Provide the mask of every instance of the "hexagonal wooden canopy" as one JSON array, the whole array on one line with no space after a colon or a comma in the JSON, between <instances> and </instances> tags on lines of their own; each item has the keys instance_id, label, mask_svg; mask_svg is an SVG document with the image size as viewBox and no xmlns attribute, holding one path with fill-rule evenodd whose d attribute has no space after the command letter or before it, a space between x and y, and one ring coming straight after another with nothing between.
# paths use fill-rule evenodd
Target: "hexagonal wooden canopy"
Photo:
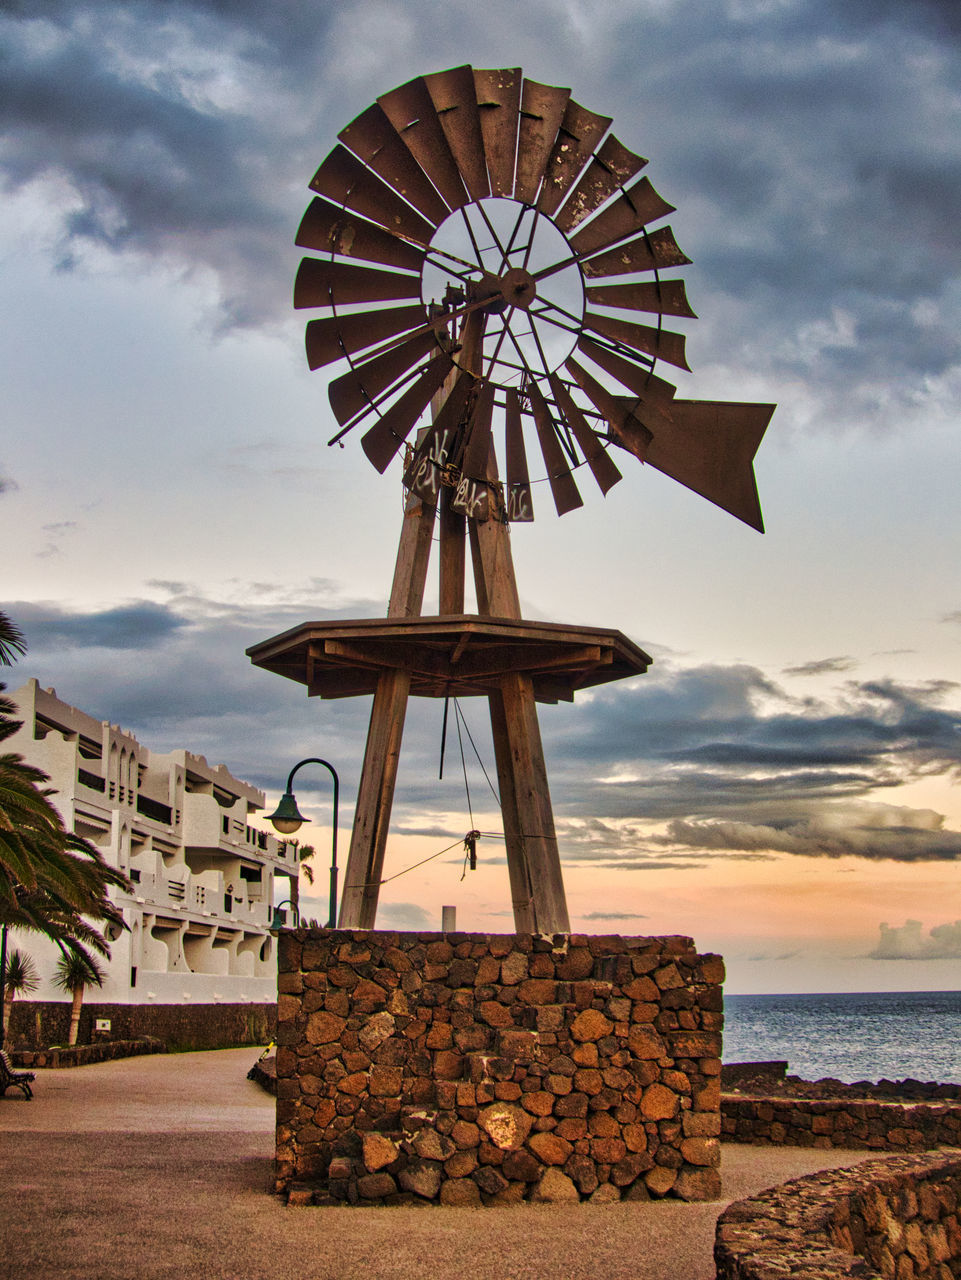
<instances>
[{"instance_id":1,"label":"hexagonal wooden canopy","mask_svg":"<svg viewBox=\"0 0 961 1280\"><path fill-rule=\"evenodd\" d=\"M506 672L523 672L531 677L536 701L547 703L572 700L578 690L645 673L652 658L617 630L474 615L439 616L307 622L246 650L253 664L304 684L310 696L341 698L373 693L383 670L401 670L411 673L411 695L428 697L479 696L495 691Z\"/></svg>"}]
</instances>

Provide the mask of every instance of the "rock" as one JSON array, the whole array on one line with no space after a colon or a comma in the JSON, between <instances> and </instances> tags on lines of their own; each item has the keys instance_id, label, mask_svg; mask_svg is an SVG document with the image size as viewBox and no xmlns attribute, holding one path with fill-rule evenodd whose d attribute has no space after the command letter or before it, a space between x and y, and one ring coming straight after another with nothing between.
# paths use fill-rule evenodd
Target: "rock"
<instances>
[{"instance_id":1,"label":"rock","mask_svg":"<svg viewBox=\"0 0 961 1280\"><path fill-rule=\"evenodd\" d=\"M677 1175L674 1190L679 1197L687 1201L704 1201L718 1199L721 1194L721 1176L714 1168L698 1168L684 1167Z\"/></svg>"},{"instance_id":2,"label":"rock","mask_svg":"<svg viewBox=\"0 0 961 1280\"><path fill-rule=\"evenodd\" d=\"M427 1162L413 1161L398 1176L398 1182L402 1188L425 1199L436 1199L441 1185L441 1172L438 1166Z\"/></svg>"},{"instance_id":3,"label":"rock","mask_svg":"<svg viewBox=\"0 0 961 1280\"><path fill-rule=\"evenodd\" d=\"M434 1128L425 1128L418 1133L412 1142L413 1149L419 1157L425 1160L441 1161L447 1159L455 1149L454 1143L449 1137L440 1135Z\"/></svg>"},{"instance_id":4,"label":"rock","mask_svg":"<svg viewBox=\"0 0 961 1280\"><path fill-rule=\"evenodd\" d=\"M495 1000L489 1000L481 1003L478 1009L478 1013L481 1019L490 1026L499 1028L511 1026L513 1022L512 1014L507 1006Z\"/></svg>"},{"instance_id":5,"label":"rock","mask_svg":"<svg viewBox=\"0 0 961 1280\"><path fill-rule=\"evenodd\" d=\"M472 1176L473 1179L484 1193L490 1195L496 1195L505 1191L510 1185L507 1180L497 1169L490 1166L483 1166L475 1171Z\"/></svg>"},{"instance_id":6,"label":"rock","mask_svg":"<svg viewBox=\"0 0 961 1280\"><path fill-rule=\"evenodd\" d=\"M647 1133L643 1126L638 1124L625 1124L622 1129L622 1138L628 1150L634 1153L641 1153L647 1150Z\"/></svg>"},{"instance_id":7,"label":"rock","mask_svg":"<svg viewBox=\"0 0 961 1280\"><path fill-rule=\"evenodd\" d=\"M553 1004L556 999L557 984L554 980L545 978L528 978L521 983L519 989L519 997L523 1004L534 1006Z\"/></svg>"},{"instance_id":8,"label":"rock","mask_svg":"<svg viewBox=\"0 0 961 1280\"><path fill-rule=\"evenodd\" d=\"M397 1186L393 1177L387 1173L379 1172L357 1179L357 1190L360 1197L366 1200L380 1200L396 1193Z\"/></svg>"},{"instance_id":9,"label":"rock","mask_svg":"<svg viewBox=\"0 0 961 1280\"><path fill-rule=\"evenodd\" d=\"M575 1183L582 1194L591 1195L598 1187L598 1177L595 1162L585 1154L573 1154L564 1166L564 1171Z\"/></svg>"},{"instance_id":10,"label":"rock","mask_svg":"<svg viewBox=\"0 0 961 1280\"><path fill-rule=\"evenodd\" d=\"M683 1132L686 1137L718 1137L721 1132L721 1117L719 1112L695 1112L685 1111L682 1115Z\"/></svg>"},{"instance_id":11,"label":"rock","mask_svg":"<svg viewBox=\"0 0 961 1280\"><path fill-rule=\"evenodd\" d=\"M661 1166L656 1166L644 1175L644 1183L650 1193L658 1198L667 1194L673 1187L677 1179L677 1171Z\"/></svg>"},{"instance_id":12,"label":"rock","mask_svg":"<svg viewBox=\"0 0 961 1280\"><path fill-rule=\"evenodd\" d=\"M441 1186L440 1193L440 1203L445 1206L458 1207L477 1207L481 1205L480 1191L476 1183L469 1178L459 1178L446 1180Z\"/></svg>"},{"instance_id":13,"label":"rock","mask_svg":"<svg viewBox=\"0 0 961 1280\"><path fill-rule=\"evenodd\" d=\"M563 1165L571 1155L573 1149L570 1143L550 1132L543 1132L535 1134L528 1139L527 1146L542 1163L548 1165Z\"/></svg>"},{"instance_id":14,"label":"rock","mask_svg":"<svg viewBox=\"0 0 961 1280\"><path fill-rule=\"evenodd\" d=\"M601 1203L613 1203L621 1200L621 1192L618 1187L609 1182L599 1185L590 1197L590 1202L594 1204Z\"/></svg>"},{"instance_id":15,"label":"rock","mask_svg":"<svg viewBox=\"0 0 961 1280\"><path fill-rule=\"evenodd\" d=\"M610 1034L613 1029L613 1023L600 1011L592 1009L584 1009L576 1016L571 1024L570 1033L575 1040L583 1042L595 1042Z\"/></svg>"},{"instance_id":16,"label":"rock","mask_svg":"<svg viewBox=\"0 0 961 1280\"><path fill-rule=\"evenodd\" d=\"M719 1140L715 1137L704 1137L698 1136L685 1138L681 1141L680 1150L685 1161L692 1165L704 1167L719 1167L721 1155Z\"/></svg>"},{"instance_id":17,"label":"rock","mask_svg":"<svg viewBox=\"0 0 961 1280\"><path fill-rule=\"evenodd\" d=\"M439 1080L452 1081L461 1079L463 1074L464 1062L463 1056L450 1050L439 1050L434 1057L434 1077Z\"/></svg>"},{"instance_id":18,"label":"rock","mask_svg":"<svg viewBox=\"0 0 961 1280\"><path fill-rule=\"evenodd\" d=\"M368 1133L363 1136L362 1149L362 1156L365 1167L369 1173L374 1173L393 1163L398 1157L400 1152L393 1142L384 1135L376 1133Z\"/></svg>"},{"instance_id":19,"label":"rock","mask_svg":"<svg viewBox=\"0 0 961 1280\"><path fill-rule=\"evenodd\" d=\"M466 1178L477 1168L479 1163L476 1151L472 1150L456 1150L443 1165L447 1178L458 1179Z\"/></svg>"},{"instance_id":20,"label":"rock","mask_svg":"<svg viewBox=\"0 0 961 1280\"><path fill-rule=\"evenodd\" d=\"M520 1150L511 1152L505 1157L502 1167L504 1175L512 1181L530 1182L538 1180L543 1171L543 1167L528 1150Z\"/></svg>"},{"instance_id":21,"label":"rock","mask_svg":"<svg viewBox=\"0 0 961 1280\"><path fill-rule=\"evenodd\" d=\"M319 1011L308 1016L305 1032L305 1038L308 1043L315 1045L333 1043L339 1040L346 1026L346 1020L326 1011Z\"/></svg>"},{"instance_id":22,"label":"rock","mask_svg":"<svg viewBox=\"0 0 961 1280\"><path fill-rule=\"evenodd\" d=\"M523 952L513 951L501 962L501 981L504 985L511 986L516 985L526 978L528 971L528 958Z\"/></svg>"},{"instance_id":23,"label":"rock","mask_svg":"<svg viewBox=\"0 0 961 1280\"><path fill-rule=\"evenodd\" d=\"M653 980L661 991L678 989L686 985L685 981L675 964L672 963L655 971Z\"/></svg>"},{"instance_id":24,"label":"rock","mask_svg":"<svg viewBox=\"0 0 961 1280\"><path fill-rule=\"evenodd\" d=\"M553 1167L547 1169L531 1195L531 1202L553 1203L558 1202L580 1202L580 1195L574 1183L559 1168Z\"/></svg>"},{"instance_id":25,"label":"rock","mask_svg":"<svg viewBox=\"0 0 961 1280\"><path fill-rule=\"evenodd\" d=\"M291 1184L288 1190L286 1204L290 1207L307 1206L313 1204L314 1192L312 1188L299 1184Z\"/></svg>"},{"instance_id":26,"label":"rock","mask_svg":"<svg viewBox=\"0 0 961 1280\"><path fill-rule=\"evenodd\" d=\"M647 1120L664 1120L673 1118L678 1109L679 1101L677 1095L662 1085L655 1082L646 1088L642 1095L640 1103L641 1112Z\"/></svg>"},{"instance_id":27,"label":"rock","mask_svg":"<svg viewBox=\"0 0 961 1280\"><path fill-rule=\"evenodd\" d=\"M630 1028L628 1036L628 1044L631 1054L636 1058L647 1060L658 1059L665 1056L667 1049L664 1041L658 1032L648 1023L633 1023Z\"/></svg>"},{"instance_id":28,"label":"rock","mask_svg":"<svg viewBox=\"0 0 961 1280\"><path fill-rule=\"evenodd\" d=\"M358 1033L358 1039L361 1045L368 1054L372 1054L381 1044L393 1034L396 1026L395 1018L389 1012L381 1011L370 1017Z\"/></svg>"},{"instance_id":29,"label":"rock","mask_svg":"<svg viewBox=\"0 0 961 1280\"><path fill-rule=\"evenodd\" d=\"M371 1068L369 1080L369 1088L371 1096L396 1098L401 1096L403 1071L401 1067L389 1067L376 1065Z\"/></svg>"},{"instance_id":30,"label":"rock","mask_svg":"<svg viewBox=\"0 0 961 1280\"><path fill-rule=\"evenodd\" d=\"M532 1129L533 1117L521 1108L511 1103L498 1101L481 1110L478 1115L478 1123L488 1135L492 1143L499 1148L506 1151L515 1151L522 1147Z\"/></svg>"}]
</instances>

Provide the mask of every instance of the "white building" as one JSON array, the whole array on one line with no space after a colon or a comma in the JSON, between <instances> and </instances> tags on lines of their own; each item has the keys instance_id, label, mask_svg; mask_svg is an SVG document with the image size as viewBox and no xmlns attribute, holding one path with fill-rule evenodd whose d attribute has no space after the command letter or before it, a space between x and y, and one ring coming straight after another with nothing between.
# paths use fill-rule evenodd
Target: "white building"
<instances>
[{"instance_id":1,"label":"white building","mask_svg":"<svg viewBox=\"0 0 961 1280\"><path fill-rule=\"evenodd\" d=\"M276 943L270 932L275 877L296 875L296 849L251 826L249 817L265 805L264 793L184 749L163 754L147 750L131 733L81 712L32 680L11 695L24 725L4 746L48 774L56 795L52 797L67 826L99 847L108 862L124 871L133 883L130 895L111 891L129 929L113 938L104 988L87 994L96 1004L267 1004L276 1000ZM31 1001L64 1000L52 981L59 950L36 934L22 934L15 942L30 954L41 973L42 987L28 996ZM281 898L289 897L287 878Z\"/></svg>"}]
</instances>

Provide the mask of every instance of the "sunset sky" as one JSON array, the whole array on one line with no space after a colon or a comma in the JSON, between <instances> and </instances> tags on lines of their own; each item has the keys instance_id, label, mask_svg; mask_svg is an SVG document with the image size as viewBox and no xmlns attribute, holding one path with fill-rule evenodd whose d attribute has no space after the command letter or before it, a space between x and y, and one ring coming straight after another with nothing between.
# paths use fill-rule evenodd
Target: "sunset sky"
<instances>
[{"instance_id":1,"label":"sunset sky","mask_svg":"<svg viewBox=\"0 0 961 1280\"><path fill-rule=\"evenodd\" d=\"M672 376L681 397L778 403L755 464L767 532L763 536L625 455L623 483L560 520L546 509L511 535L525 618L619 628L656 658L649 674L541 712L573 927L591 932L682 933L726 957L731 992L961 989L961 430L961 12L953 0L490 0L398 1L9 3L1 16L0 361L4 389L0 481L3 606L25 631L31 650L6 676L12 690L32 675L87 712L129 728L153 749L188 746L267 790L272 808L295 761L315 754L334 762L343 783L343 862L369 709L365 701L309 702L300 687L250 667L245 648L304 620L384 614L402 513L399 470L376 474L351 436L336 450L324 372L309 373L291 293L308 182L346 124L381 94L413 76L458 65L515 66L612 118L619 139L651 160L646 173L669 202L696 321L682 321L692 373ZM456 904L460 928L507 931L512 923L502 842L482 838L479 869L462 878L462 849L398 874L476 828L497 831L497 805L469 747L469 806L455 739L439 782L441 704L424 700L409 711L378 925L439 928L441 904ZM305 913L325 920L330 794L326 773L303 770L296 787L319 857ZM487 773L495 775L483 701L462 706Z\"/></svg>"}]
</instances>

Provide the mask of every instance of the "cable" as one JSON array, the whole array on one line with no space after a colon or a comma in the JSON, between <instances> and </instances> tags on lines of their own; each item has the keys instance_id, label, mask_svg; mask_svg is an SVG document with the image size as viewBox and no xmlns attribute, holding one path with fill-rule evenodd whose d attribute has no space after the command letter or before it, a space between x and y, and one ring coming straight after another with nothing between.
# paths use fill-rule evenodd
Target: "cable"
<instances>
[{"instance_id":1,"label":"cable","mask_svg":"<svg viewBox=\"0 0 961 1280\"><path fill-rule=\"evenodd\" d=\"M346 886L344 888L361 889L385 884L441 856L463 842L458 840L443 849L389 877L376 882L368 882Z\"/></svg>"},{"instance_id":2,"label":"cable","mask_svg":"<svg viewBox=\"0 0 961 1280\"><path fill-rule=\"evenodd\" d=\"M470 732L466 719L457 699L455 697L455 714L459 716L463 721L464 727L478 763L484 775L493 796L499 808L501 807L501 803L499 795L492 783Z\"/></svg>"},{"instance_id":3,"label":"cable","mask_svg":"<svg viewBox=\"0 0 961 1280\"><path fill-rule=\"evenodd\" d=\"M455 699L455 718L462 764L462 768L465 785L467 804L471 827L473 830L474 824L466 766L466 760L464 752L461 731L461 726L462 714L460 713L457 699Z\"/></svg>"}]
</instances>

